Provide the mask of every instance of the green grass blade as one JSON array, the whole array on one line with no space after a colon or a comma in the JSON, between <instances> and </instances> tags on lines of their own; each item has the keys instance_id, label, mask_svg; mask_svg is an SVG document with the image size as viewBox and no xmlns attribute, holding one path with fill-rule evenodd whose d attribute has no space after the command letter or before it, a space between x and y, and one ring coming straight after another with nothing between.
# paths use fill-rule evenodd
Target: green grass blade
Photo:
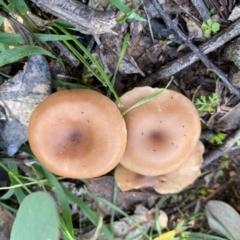
<instances>
[{"instance_id":1,"label":"green grass blade","mask_svg":"<svg viewBox=\"0 0 240 240\"><path fill-rule=\"evenodd\" d=\"M64 191L68 198L73 202L78 205L81 210L92 223L96 226L98 225L98 218L97 214L88 207L82 200L77 197L65 187L63 186ZM111 233L105 225L103 223L101 230L106 238L109 239L114 239Z\"/></svg>"},{"instance_id":2,"label":"green grass blade","mask_svg":"<svg viewBox=\"0 0 240 240\"><path fill-rule=\"evenodd\" d=\"M87 193L88 193L89 196L95 200L95 201L104 203L105 204L111 208L115 211L119 213L125 217L130 219L136 227L138 227L142 234L142 236L145 236L146 238L146 239L150 240L150 238L147 233L143 230L139 223L137 222L133 219L128 214L118 207L112 203L102 198L98 197L97 197L93 195L85 188Z\"/></svg>"},{"instance_id":3,"label":"green grass blade","mask_svg":"<svg viewBox=\"0 0 240 240\"><path fill-rule=\"evenodd\" d=\"M18 213L17 212L17 210L6 204L2 202L0 202L0 205L4 207L4 208L8 210L14 214Z\"/></svg>"},{"instance_id":4,"label":"green grass blade","mask_svg":"<svg viewBox=\"0 0 240 240\"><path fill-rule=\"evenodd\" d=\"M11 10L7 4L2 0L0 0L0 5L4 7L6 11L7 10L9 13Z\"/></svg>"},{"instance_id":5,"label":"green grass blade","mask_svg":"<svg viewBox=\"0 0 240 240\"><path fill-rule=\"evenodd\" d=\"M89 89L96 90L96 89L90 86L85 85L81 84L71 83L56 79L53 79L52 82L52 87L56 89L57 88L63 86L68 88L69 89Z\"/></svg>"},{"instance_id":6,"label":"green grass blade","mask_svg":"<svg viewBox=\"0 0 240 240\"><path fill-rule=\"evenodd\" d=\"M124 13L127 14L131 13L129 17L127 18L131 19L134 19L140 21L147 21L146 19L140 16L131 9L126 5L119 0L109 0L110 3L118 9Z\"/></svg>"},{"instance_id":7,"label":"green grass blade","mask_svg":"<svg viewBox=\"0 0 240 240\"><path fill-rule=\"evenodd\" d=\"M24 187L27 192L30 192L28 188L24 186L24 185L20 180L18 177L18 169L16 164L14 163L9 163L7 168L0 160L0 166L8 173L11 183L11 185L14 185L20 183L22 187ZM19 204L24 200L25 196L25 195L22 189L20 188L14 188L14 193L16 196L19 203Z\"/></svg>"},{"instance_id":8,"label":"green grass blade","mask_svg":"<svg viewBox=\"0 0 240 240\"><path fill-rule=\"evenodd\" d=\"M62 27L59 25L55 23L52 23L52 25L56 27L66 35L71 37L71 40L81 49L96 67L101 75L100 77L95 71L88 63L81 54L77 52L75 48L74 48L69 44L65 41L64 41L72 52L78 57L80 61L82 61L84 65L88 68L99 81L107 85L113 94L117 102L121 105L121 102L109 79L107 75L99 63L95 58L89 51L89 50L84 47L79 41L66 30Z\"/></svg>"},{"instance_id":9,"label":"green grass blade","mask_svg":"<svg viewBox=\"0 0 240 240\"><path fill-rule=\"evenodd\" d=\"M133 109L146 103L154 99L160 95L163 91L169 87L173 79L173 77L168 83L166 87L158 92L151 95L147 97L142 99L129 108L123 112L122 111L122 116L123 116L128 112Z\"/></svg>"},{"instance_id":10,"label":"green grass blade","mask_svg":"<svg viewBox=\"0 0 240 240\"><path fill-rule=\"evenodd\" d=\"M19 150L21 152L23 152L36 159L34 155L29 146L25 145L22 145Z\"/></svg>"},{"instance_id":11,"label":"green grass blade","mask_svg":"<svg viewBox=\"0 0 240 240\"><path fill-rule=\"evenodd\" d=\"M12 45L16 45L25 44L24 40L21 34L9 33L0 32L0 42L4 44ZM57 41L70 40L70 37L69 37L65 35L47 34L43 34L35 33L34 35L38 40L43 42L52 41ZM32 36L28 35L28 38L30 42L33 42Z\"/></svg>"},{"instance_id":12,"label":"green grass blade","mask_svg":"<svg viewBox=\"0 0 240 240\"><path fill-rule=\"evenodd\" d=\"M130 34L128 33L126 34L125 34L123 43L121 51L119 57L116 68L115 67L115 71L112 79L111 84L113 87L115 84L116 76L120 65L124 57L124 55L126 51L128 44L128 42L130 38ZM110 88L107 93L108 98L109 96L110 98L111 94Z\"/></svg>"},{"instance_id":13,"label":"green grass blade","mask_svg":"<svg viewBox=\"0 0 240 240\"><path fill-rule=\"evenodd\" d=\"M181 236L180 239L184 239L188 240L186 239L202 240L226 240L228 239L216 236L206 234L202 233L189 232L185 231L186 232L183 232L179 235Z\"/></svg>"},{"instance_id":14,"label":"green grass blade","mask_svg":"<svg viewBox=\"0 0 240 240\"><path fill-rule=\"evenodd\" d=\"M8 200L14 193L14 189L9 189L5 194L0 197L0 200Z\"/></svg>"},{"instance_id":15,"label":"green grass blade","mask_svg":"<svg viewBox=\"0 0 240 240\"><path fill-rule=\"evenodd\" d=\"M16 9L18 10L21 15L22 15L26 14L28 10L29 10L27 5L26 4L24 0L12 0L13 5L14 4Z\"/></svg>"},{"instance_id":16,"label":"green grass blade","mask_svg":"<svg viewBox=\"0 0 240 240\"><path fill-rule=\"evenodd\" d=\"M116 183L117 182L114 182L113 195L113 204L116 205L117 198L118 194L118 187ZM110 221L110 228L112 232L115 216L115 212L113 208L112 211Z\"/></svg>"},{"instance_id":17,"label":"green grass blade","mask_svg":"<svg viewBox=\"0 0 240 240\"><path fill-rule=\"evenodd\" d=\"M32 56L32 55L41 54L49 56L56 59L56 57L50 52L38 46L31 46L25 45L27 46L22 46L11 49L9 49L5 51L0 54L0 67L4 66L4 65L12 63L17 61L25 57Z\"/></svg>"}]
</instances>

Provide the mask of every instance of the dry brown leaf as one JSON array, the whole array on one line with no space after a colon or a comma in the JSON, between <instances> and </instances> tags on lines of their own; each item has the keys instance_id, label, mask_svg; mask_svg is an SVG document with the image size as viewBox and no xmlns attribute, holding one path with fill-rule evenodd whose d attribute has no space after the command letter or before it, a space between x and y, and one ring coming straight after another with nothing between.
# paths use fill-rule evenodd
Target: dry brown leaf
<instances>
[{"instance_id":1,"label":"dry brown leaf","mask_svg":"<svg viewBox=\"0 0 240 240\"><path fill-rule=\"evenodd\" d=\"M50 94L51 86L50 88L51 81L51 77L47 61L42 55L37 55L30 57L23 70L7 81L0 87L0 104L1 121L0 140L7 153L11 156L16 153L18 149L23 143L27 141L27 131L28 123L30 115L37 105L45 98Z\"/></svg>"},{"instance_id":2,"label":"dry brown leaf","mask_svg":"<svg viewBox=\"0 0 240 240\"><path fill-rule=\"evenodd\" d=\"M191 39L203 39L201 40L205 39L203 30L201 28L200 24L193 20L193 19L186 16L185 18L184 16L184 20L185 20L188 31L188 37Z\"/></svg>"}]
</instances>

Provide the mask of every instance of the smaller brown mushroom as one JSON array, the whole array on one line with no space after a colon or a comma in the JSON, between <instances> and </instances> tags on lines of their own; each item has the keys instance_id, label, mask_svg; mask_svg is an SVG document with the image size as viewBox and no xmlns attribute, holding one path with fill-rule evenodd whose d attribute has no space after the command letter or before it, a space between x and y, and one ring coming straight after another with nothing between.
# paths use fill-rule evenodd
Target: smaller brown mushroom
<instances>
[{"instance_id":1,"label":"smaller brown mushroom","mask_svg":"<svg viewBox=\"0 0 240 240\"><path fill-rule=\"evenodd\" d=\"M119 162L124 152L126 144L126 129L124 120L116 106L110 99L95 91L79 89L77 90L65 90L52 94L47 98L35 109L30 118L28 132L28 137L31 148L37 159L50 171L58 175L73 178L90 178L99 176L105 174L114 168Z\"/></svg>"},{"instance_id":2,"label":"smaller brown mushroom","mask_svg":"<svg viewBox=\"0 0 240 240\"><path fill-rule=\"evenodd\" d=\"M191 101L183 95L177 92L172 90L147 87L137 87L121 96L121 100L124 106L121 111L128 109L141 100L151 95L163 91L156 98L131 110L124 115L127 129L127 143L125 152L120 162L125 168L132 169L137 173L149 176L157 176L166 174L172 172L185 162L190 155L199 140L201 129L200 119L197 110Z\"/></svg>"},{"instance_id":3,"label":"smaller brown mushroom","mask_svg":"<svg viewBox=\"0 0 240 240\"><path fill-rule=\"evenodd\" d=\"M126 191L131 189L135 189L147 187L152 187L159 193L163 194L172 193L176 193L181 191L185 188L191 184L199 177L201 173L200 168L203 160L202 156L204 149L203 144L199 141L196 146L194 150L186 161L178 168L172 172L164 175L154 176L148 176L142 175L134 172L133 173L134 169L129 170L121 165L118 165L115 171L115 179L119 187L122 191Z\"/></svg>"}]
</instances>

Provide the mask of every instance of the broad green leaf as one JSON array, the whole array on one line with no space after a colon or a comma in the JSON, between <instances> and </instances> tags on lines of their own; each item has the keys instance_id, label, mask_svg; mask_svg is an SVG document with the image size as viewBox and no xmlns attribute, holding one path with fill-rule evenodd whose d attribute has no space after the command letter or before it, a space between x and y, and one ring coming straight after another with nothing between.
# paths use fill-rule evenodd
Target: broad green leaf
<instances>
[{"instance_id":1,"label":"broad green leaf","mask_svg":"<svg viewBox=\"0 0 240 240\"><path fill-rule=\"evenodd\" d=\"M211 29L206 29L205 32L206 35L210 35L211 33Z\"/></svg>"},{"instance_id":2,"label":"broad green leaf","mask_svg":"<svg viewBox=\"0 0 240 240\"><path fill-rule=\"evenodd\" d=\"M220 27L219 23L213 23L212 26L212 31L215 32L219 31Z\"/></svg>"},{"instance_id":3,"label":"broad green leaf","mask_svg":"<svg viewBox=\"0 0 240 240\"><path fill-rule=\"evenodd\" d=\"M34 55L41 54L49 56L53 58L56 58L52 53L38 46L22 46L11 49L9 49L5 51L0 54L0 67L4 66L4 65L12 63L17 61L25 57L31 56Z\"/></svg>"},{"instance_id":4,"label":"broad green leaf","mask_svg":"<svg viewBox=\"0 0 240 240\"><path fill-rule=\"evenodd\" d=\"M12 230L10 240L55 240L59 239L59 235L58 216L56 205L52 197L48 194L44 192L36 192L27 196L22 203L17 213L16 219L15 219Z\"/></svg>"},{"instance_id":5,"label":"broad green leaf","mask_svg":"<svg viewBox=\"0 0 240 240\"><path fill-rule=\"evenodd\" d=\"M204 30L209 29L209 27L204 21L201 26L202 29Z\"/></svg>"},{"instance_id":6,"label":"broad green leaf","mask_svg":"<svg viewBox=\"0 0 240 240\"><path fill-rule=\"evenodd\" d=\"M210 17L207 21L208 26L211 26L213 21L212 20Z\"/></svg>"}]
</instances>

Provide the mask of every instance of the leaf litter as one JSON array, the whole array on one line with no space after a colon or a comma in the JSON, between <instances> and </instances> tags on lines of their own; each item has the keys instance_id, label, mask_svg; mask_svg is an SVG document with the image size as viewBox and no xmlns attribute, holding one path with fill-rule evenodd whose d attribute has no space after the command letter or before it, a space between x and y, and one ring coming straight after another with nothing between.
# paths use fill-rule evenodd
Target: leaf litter
<instances>
[{"instance_id":1,"label":"leaf litter","mask_svg":"<svg viewBox=\"0 0 240 240\"><path fill-rule=\"evenodd\" d=\"M44 99L50 94L51 90L51 77L49 68L46 59L41 55L36 55L30 57L28 61L24 66L24 70L19 72L15 76L8 80L1 86L0 91L0 100L2 121L1 122L3 128L1 128L0 133L1 143L6 150L8 155L11 156L15 154L18 150L21 145L27 141L27 131L29 118L32 112L40 102Z\"/></svg>"}]
</instances>

